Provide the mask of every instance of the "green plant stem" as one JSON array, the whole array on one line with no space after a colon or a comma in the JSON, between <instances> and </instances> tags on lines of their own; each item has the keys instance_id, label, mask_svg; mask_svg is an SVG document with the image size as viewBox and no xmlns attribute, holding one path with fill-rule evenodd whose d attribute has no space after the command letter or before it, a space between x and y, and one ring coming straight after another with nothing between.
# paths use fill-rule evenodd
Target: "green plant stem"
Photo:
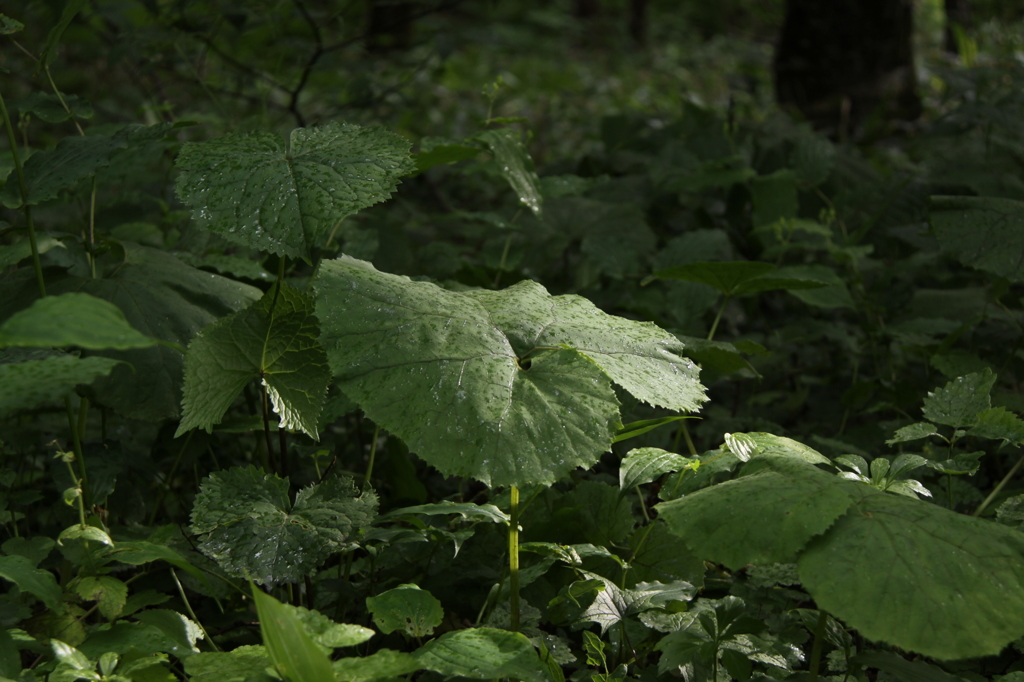
<instances>
[{"instance_id":1,"label":"green plant stem","mask_svg":"<svg viewBox=\"0 0 1024 682\"><path fill-rule=\"evenodd\" d=\"M651 519L647 510L647 506L645 502L644 497L639 485L635 486L635 490L638 496L640 503L641 509L645 522L649 523Z\"/></svg>"},{"instance_id":2,"label":"green plant stem","mask_svg":"<svg viewBox=\"0 0 1024 682\"><path fill-rule=\"evenodd\" d=\"M160 494L158 501L154 506L148 521L149 525L154 525L156 516L162 505L168 491L170 490L171 482L179 466L185 451L188 446L196 429L192 429L188 433L173 463L170 471L165 479L166 483Z\"/></svg>"},{"instance_id":3,"label":"green plant stem","mask_svg":"<svg viewBox=\"0 0 1024 682\"><path fill-rule=\"evenodd\" d=\"M266 464L268 471L276 471L276 464L273 452L269 421L269 404L268 397L265 385L261 383L260 387L261 403L261 412L264 429L265 443L267 451L267 462Z\"/></svg>"},{"instance_id":4,"label":"green plant stem","mask_svg":"<svg viewBox=\"0 0 1024 682\"><path fill-rule=\"evenodd\" d=\"M181 583L177 576L173 567L170 567L170 571L182 599L190 617L196 624L202 632L205 638L216 651L220 652L221 650L214 640L209 635L200 621L192 608Z\"/></svg>"},{"instance_id":5,"label":"green plant stem","mask_svg":"<svg viewBox=\"0 0 1024 682\"><path fill-rule=\"evenodd\" d=\"M732 296L726 295L716 315L711 328L706 339L710 342L713 338L716 332L718 325L726 307L731 299Z\"/></svg>"},{"instance_id":6,"label":"green plant stem","mask_svg":"<svg viewBox=\"0 0 1024 682\"><path fill-rule=\"evenodd\" d=\"M520 630L519 604L519 489L515 485L510 487L510 517L508 539L509 559L510 611L511 629L514 633Z\"/></svg>"},{"instance_id":7,"label":"green plant stem","mask_svg":"<svg viewBox=\"0 0 1024 682\"><path fill-rule=\"evenodd\" d=\"M78 429L79 437L82 441L85 439L88 411L90 404L88 399L81 396L80 401L78 417Z\"/></svg>"},{"instance_id":8,"label":"green plant stem","mask_svg":"<svg viewBox=\"0 0 1024 682\"><path fill-rule=\"evenodd\" d=\"M28 203L28 193L27 184L17 147L16 135L1 93L0 95L0 115L2 115L10 146L12 158L14 162L23 204L22 208L25 216L33 262L39 292L41 297L47 296L35 233L34 225L31 214L31 208Z\"/></svg>"},{"instance_id":9,"label":"green plant stem","mask_svg":"<svg viewBox=\"0 0 1024 682\"><path fill-rule=\"evenodd\" d=\"M824 610L819 610L819 618L815 628L814 636L809 667L809 672L807 682L816 682L819 672L824 639L824 633L828 616Z\"/></svg>"},{"instance_id":10,"label":"green plant stem","mask_svg":"<svg viewBox=\"0 0 1024 682\"><path fill-rule=\"evenodd\" d=\"M84 508L88 482L83 454L77 426L77 422L69 393L65 395L65 404L69 427L72 434L72 441L74 454L78 464L80 479L79 484L82 491L79 499L82 506L82 514L81 525L85 526L84 513Z\"/></svg>"},{"instance_id":11,"label":"green plant stem","mask_svg":"<svg viewBox=\"0 0 1024 682\"><path fill-rule=\"evenodd\" d=\"M370 488L370 482L374 466L379 432L379 425L375 424L375 425L367 467L364 478L364 489Z\"/></svg>"},{"instance_id":12,"label":"green plant stem","mask_svg":"<svg viewBox=\"0 0 1024 682\"><path fill-rule=\"evenodd\" d=\"M1021 457L1014 466L984 500L974 512L971 516L978 517L1012 478L1024 463L1024 457Z\"/></svg>"},{"instance_id":13,"label":"green plant stem","mask_svg":"<svg viewBox=\"0 0 1024 682\"><path fill-rule=\"evenodd\" d=\"M505 242L498 268L495 277L493 286L496 290L500 283L501 276L506 264L509 251L512 239L512 234L509 234Z\"/></svg>"},{"instance_id":14,"label":"green plant stem","mask_svg":"<svg viewBox=\"0 0 1024 682\"><path fill-rule=\"evenodd\" d=\"M680 420L673 446L673 451L678 452L680 438L684 438L689 452L691 456L695 457L699 456L688 430L685 420Z\"/></svg>"}]
</instances>

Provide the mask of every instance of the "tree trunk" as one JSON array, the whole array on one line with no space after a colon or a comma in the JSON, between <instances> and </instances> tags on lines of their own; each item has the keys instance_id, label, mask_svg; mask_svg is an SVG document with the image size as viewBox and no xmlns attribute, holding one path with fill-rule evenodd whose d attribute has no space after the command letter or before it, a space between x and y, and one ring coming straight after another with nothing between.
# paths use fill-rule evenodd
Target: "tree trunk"
<instances>
[{"instance_id":1,"label":"tree trunk","mask_svg":"<svg viewBox=\"0 0 1024 682\"><path fill-rule=\"evenodd\" d=\"M944 0L944 5L946 17L944 48L949 54L959 54L957 38L953 27L957 26L961 29L965 30L969 27L971 19L971 10L969 0Z\"/></svg>"},{"instance_id":2,"label":"tree trunk","mask_svg":"<svg viewBox=\"0 0 1024 682\"><path fill-rule=\"evenodd\" d=\"M629 32L631 37L636 44L640 46L645 46L647 42L648 10L648 0L630 0L629 7Z\"/></svg>"},{"instance_id":3,"label":"tree trunk","mask_svg":"<svg viewBox=\"0 0 1024 682\"><path fill-rule=\"evenodd\" d=\"M367 32L367 47L372 51L405 50L409 48L412 44L413 15L414 3L404 0L369 0L369 24Z\"/></svg>"},{"instance_id":4,"label":"tree trunk","mask_svg":"<svg viewBox=\"0 0 1024 682\"><path fill-rule=\"evenodd\" d=\"M780 105L796 109L815 126L837 137L845 138L860 130L867 117L878 115L885 121L917 118L921 111L912 54L912 0L787 0L785 18L775 56L774 69L776 96Z\"/></svg>"}]
</instances>

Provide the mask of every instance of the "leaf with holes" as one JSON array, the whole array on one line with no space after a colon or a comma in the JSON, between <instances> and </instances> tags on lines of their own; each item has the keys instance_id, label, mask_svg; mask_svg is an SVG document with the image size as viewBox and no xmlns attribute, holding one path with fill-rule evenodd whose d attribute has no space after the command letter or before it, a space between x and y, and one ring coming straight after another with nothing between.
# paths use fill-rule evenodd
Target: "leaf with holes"
<instances>
[{"instance_id":1,"label":"leaf with holes","mask_svg":"<svg viewBox=\"0 0 1024 682\"><path fill-rule=\"evenodd\" d=\"M366 599L366 603L375 623L382 633L389 634L397 630L402 630L410 636L419 638L433 634L434 628L441 624L444 614L441 603L429 592L411 584L404 584L375 596Z\"/></svg>"}]
</instances>

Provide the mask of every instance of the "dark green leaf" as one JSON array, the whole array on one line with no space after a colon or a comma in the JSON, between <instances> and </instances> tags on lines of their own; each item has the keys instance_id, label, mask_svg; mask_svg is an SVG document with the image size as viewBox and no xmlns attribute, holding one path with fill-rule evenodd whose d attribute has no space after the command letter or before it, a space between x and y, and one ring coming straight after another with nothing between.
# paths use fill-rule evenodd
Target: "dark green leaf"
<instances>
[{"instance_id":1,"label":"dark green leaf","mask_svg":"<svg viewBox=\"0 0 1024 682\"><path fill-rule=\"evenodd\" d=\"M698 588L703 586L706 569L703 559L692 552L680 537L670 532L666 524L655 521L653 527L640 527L630 537L628 543L633 554L629 564L628 580L633 581L656 581L664 583L683 581Z\"/></svg>"},{"instance_id":2,"label":"dark green leaf","mask_svg":"<svg viewBox=\"0 0 1024 682\"><path fill-rule=\"evenodd\" d=\"M639 420L623 426L619 429L611 442L616 443L633 438L665 425L671 424L689 417L683 416L674 416L643 420Z\"/></svg>"},{"instance_id":3,"label":"dark green leaf","mask_svg":"<svg viewBox=\"0 0 1024 682\"><path fill-rule=\"evenodd\" d=\"M248 308L219 320L203 330L192 340L186 356L183 413L176 437L193 428L203 428L209 433L249 382L258 378L265 387L274 410L280 416L280 428L303 431L315 439L319 437L317 423L331 377L326 354L318 342L320 328L313 311L314 303L311 297L282 283L269 290L261 300Z\"/></svg>"},{"instance_id":4,"label":"dark green leaf","mask_svg":"<svg viewBox=\"0 0 1024 682\"><path fill-rule=\"evenodd\" d=\"M10 266L14 265L31 256L31 245L29 239L23 239L13 244L0 246L0 269L5 269ZM37 249L40 255L41 255L55 248L65 248L63 243L54 238L47 235L37 235Z\"/></svg>"},{"instance_id":5,"label":"dark green leaf","mask_svg":"<svg viewBox=\"0 0 1024 682\"><path fill-rule=\"evenodd\" d=\"M436 515L459 514L465 519L480 520L498 523L508 523L510 517L492 504L458 503L447 501L442 501L438 503L421 505L397 509L385 514L382 518L393 518L399 516L416 514L429 515Z\"/></svg>"},{"instance_id":6,"label":"dark green leaf","mask_svg":"<svg viewBox=\"0 0 1024 682\"><path fill-rule=\"evenodd\" d=\"M894 652L876 651L865 651L855 656L855 661L866 668L878 669L903 682L963 682L964 678L947 673L938 667L923 661L911 661Z\"/></svg>"},{"instance_id":7,"label":"dark green leaf","mask_svg":"<svg viewBox=\"0 0 1024 682\"><path fill-rule=\"evenodd\" d=\"M413 155L417 171L421 173L435 166L453 163L474 158L483 152L480 147L458 144L441 144Z\"/></svg>"},{"instance_id":8,"label":"dark green leaf","mask_svg":"<svg viewBox=\"0 0 1024 682\"><path fill-rule=\"evenodd\" d=\"M1024 631L1024 536L999 524L960 515L937 506L835 479L820 471L806 471L804 476L831 480L843 486L856 502L825 534L811 543L798 559L801 580L819 605L868 637L943 660L994 655Z\"/></svg>"},{"instance_id":9,"label":"dark green leaf","mask_svg":"<svg viewBox=\"0 0 1024 682\"><path fill-rule=\"evenodd\" d=\"M796 269L791 273L770 264L756 261L733 261L729 262L699 262L657 270L652 277L708 284L728 296L734 296L776 290L810 289L824 287L835 283L823 280L813 273Z\"/></svg>"},{"instance_id":10,"label":"dark green leaf","mask_svg":"<svg viewBox=\"0 0 1024 682\"><path fill-rule=\"evenodd\" d=\"M231 575L249 578L265 584L299 581L331 555L345 548L348 537L373 522L377 503L373 493L359 494L350 479L330 478L321 483L303 489L298 493L294 506L289 503L287 480L264 474L252 466L217 472L205 479L192 511L192 531L201 535L200 548Z\"/></svg>"},{"instance_id":11,"label":"dark green leaf","mask_svg":"<svg viewBox=\"0 0 1024 682\"><path fill-rule=\"evenodd\" d=\"M541 663L533 646L525 636L519 633L487 628L472 628L447 633L421 647L414 654L421 667L449 676L455 676L473 679L492 679L508 677L529 682L548 682L546 667Z\"/></svg>"},{"instance_id":12,"label":"dark green leaf","mask_svg":"<svg viewBox=\"0 0 1024 682\"><path fill-rule=\"evenodd\" d=\"M382 633L389 634L397 630L402 630L410 636L419 638L433 634L433 630L443 621L444 613L440 602L429 592L411 584L405 584L366 599L366 603L375 623Z\"/></svg>"},{"instance_id":13,"label":"dark green leaf","mask_svg":"<svg viewBox=\"0 0 1024 682\"><path fill-rule=\"evenodd\" d=\"M24 24L3 14L0 14L0 35L10 35L18 32L24 29Z\"/></svg>"},{"instance_id":14,"label":"dark green leaf","mask_svg":"<svg viewBox=\"0 0 1024 682\"><path fill-rule=\"evenodd\" d=\"M300 620L281 603L253 586L252 591L260 623L260 628L266 650L275 667L284 677L292 682L324 682L334 679L330 658L320 650L307 633Z\"/></svg>"},{"instance_id":15,"label":"dark green leaf","mask_svg":"<svg viewBox=\"0 0 1024 682\"><path fill-rule=\"evenodd\" d=\"M37 347L51 347L74 346L93 350L110 348L121 350L154 346L158 341L138 332L130 326L120 309L111 303L85 293L66 293L62 295L52 295L35 301L31 306L12 315L0 325L0 347L20 346Z\"/></svg>"},{"instance_id":16,"label":"dark green leaf","mask_svg":"<svg viewBox=\"0 0 1024 682\"><path fill-rule=\"evenodd\" d=\"M40 599L48 609L58 612L65 611L61 600L62 592L53 574L48 571L35 568L31 560L23 556L15 555L13 556L0 556L0 576L14 583L22 591L32 594Z\"/></svg>"},{"instance_id":17,"label":"dark green leaf","mask_svg":"<svg viewBox=\"0 0 1024 682\"><path fill-rule=\"evenodd\" d=\"M998 439L1011 444L1020 445L1024 444L1024 422L1015 414L1002 407L992 407L977 414L977 423L968 431L967 435L992 439Z\"/></svg>"},{"instance_id":18,"label":"dark green leaf","mask_svg":"<svg viewBox=\"0 0 1024 682\"><path fill-rule=\"evenodd\" d=\"M161 138L171 129L169 123L149 127L133 125L122 128L112 135L69 136L62 138L55 150L35 153L25 162L24 167L28 195L26 204L33 205L55 198L61 191L72 188L78 181L93 175L100 169L110 164L119 153L130 148L137 148ZM12 208L20 207L22 203L20 187L12 172L0 193L0 201Z\"/></svg>"},{"instance_id":19,"label":"dark green leaf","mask_svg":"<svg viewBox=\"0 0 1024 682\"><path fill-rule=\"evenodd\" d=\"M68 0L65 6L58 24L51 29L41 52L39 61L41 67L45 68L50 66L56 57L57 47L64 32L78 13L86 6L86 0Z\"/></svg>"},{"instance_id":20,"label":"dark green leaf","mask_svg":"<svg viewBox=\"0 0 1024 682\"><path fill-rule=\"evenodd\" d=\"M770 174L753 178L750 184L753 202L753 213L752 220L754 227L776 222L780 219L793 218L797 215L798 203L796 181L796 177L793 171L785 169Z\"/></svg>"},{"instance_id":21,"label":"dark green leaf","mask_svg":"<svg viewBox=\"0 0 1024 682\"><path fill-rule=\"evenodd\" d=\"M930 219L933 232L943 249L953 254L964 264L1019 282L1024 281L1024 202L998 197L932 196L931 201Z\"/></svg>"},{"instance_id":22,"label":"dark green leaf","mask_svg":"<svg viewBox=\"0 0 1024 682\"><path fill-rule=\"evenodd\" d=\"M39 353L35 351L22 351L17 349L0 351L0 384L5 388L0 395L0 414L10 414L14 412L59 404L76 385L89 383L100 377L109 374L119 362L107 358L93 357L81 359L63 354L37 359L21 360Z\"/></svg>"},{"instance_id":23,"label":"dark green leaf","mask_svg":"<svg viewBox=\"0 0 1024 682\"><path fill-rule=\"evenodd\" d=\"M405 139L382 129L332 123L318 128L299 128L292 131L287 147L278 135L267 132L228 135L201 143L185 143L176 162L180 172L176 186L179 198L193 209L193 218L202 227L239 244L292 257L309 258L310 249L321 245L332 229L346 217L388 198L397 185L400 177L414 170Z\"/></svg>"}]
</instances>

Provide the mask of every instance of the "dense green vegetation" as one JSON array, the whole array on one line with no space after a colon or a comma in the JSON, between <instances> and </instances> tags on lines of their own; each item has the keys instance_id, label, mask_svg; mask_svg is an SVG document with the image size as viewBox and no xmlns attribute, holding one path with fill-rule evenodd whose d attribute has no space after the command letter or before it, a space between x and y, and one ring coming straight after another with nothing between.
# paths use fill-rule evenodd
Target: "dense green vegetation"
<instances>
[{"instance_id":1,"label":"dense green vegetation","mask_svg":"<svg viewBox=\"0 0 1024 682\"><path fill-rule=\"evenodd\" d=\"M769 43L781 20L782 3L653 3L648 47L635 47L614 7L584 26L560 3L421 3L410 45L367 47L365 3L93 2L34 2L0 20L0 104L7 143L0 155L0 386L0 680L257 681L509 679L543 682L819 680L1024 680L1024 394L1024 141L1020 29L1003 8L977 3L976 26L959 34L960 57L942 54L940 3L919 3L917 42L925 116L902 129L874 119L839 144L773 107Z\"/></svg>"}]
</instances>

